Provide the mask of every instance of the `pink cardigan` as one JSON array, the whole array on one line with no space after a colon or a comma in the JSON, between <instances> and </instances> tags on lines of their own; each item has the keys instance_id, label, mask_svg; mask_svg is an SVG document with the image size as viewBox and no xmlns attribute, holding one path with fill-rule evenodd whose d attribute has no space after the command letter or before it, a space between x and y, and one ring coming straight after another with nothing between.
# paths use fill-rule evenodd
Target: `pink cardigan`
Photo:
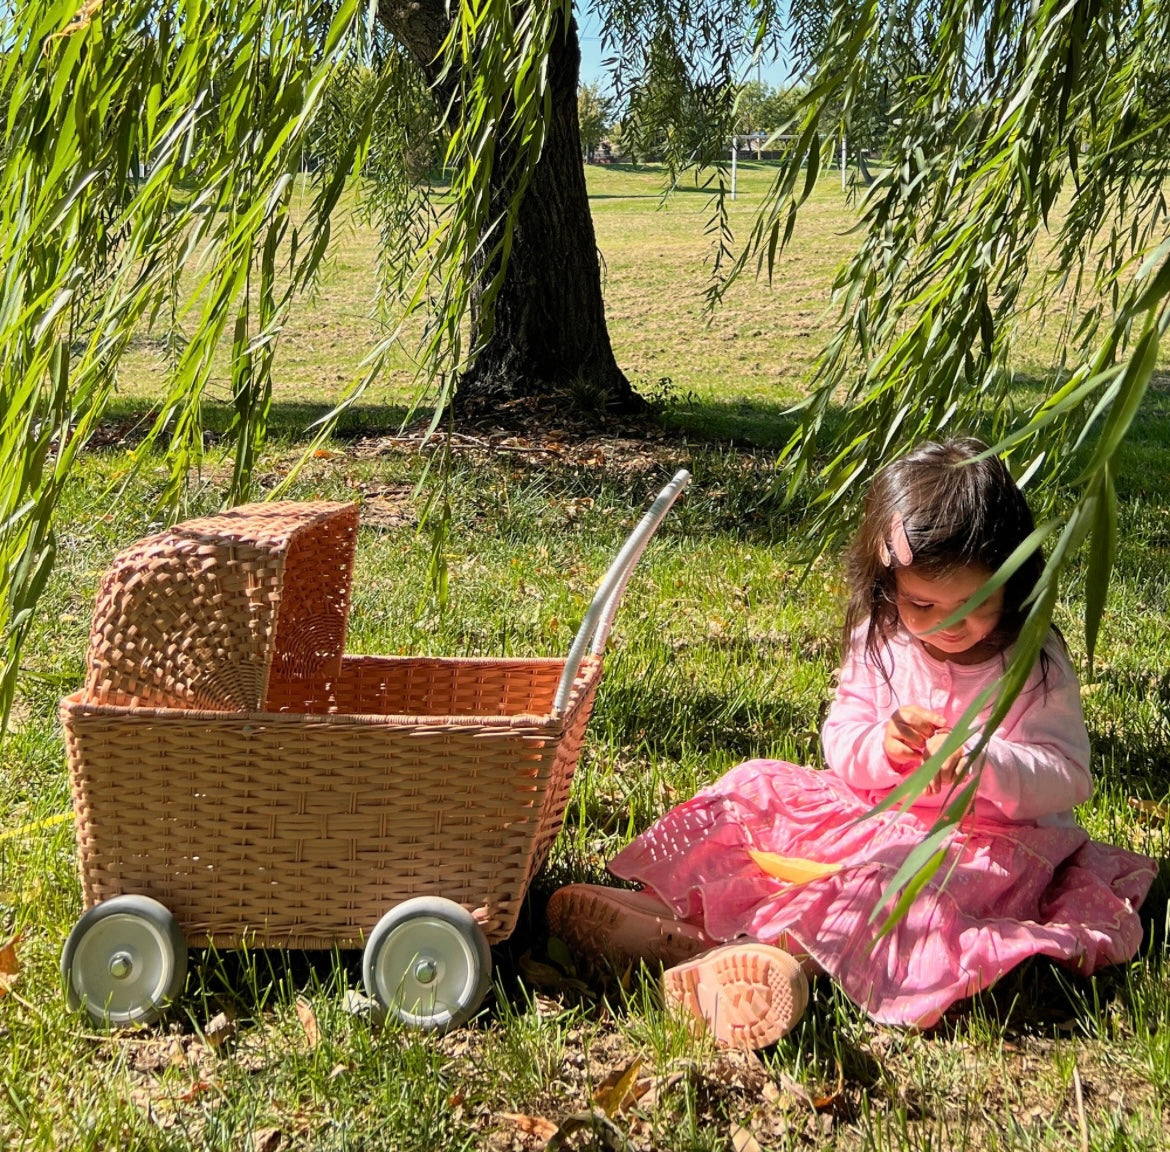
<instances>
[{"instance_id":1,"label":"pink cardigan","mask_svg":"<svg viewBox=\"0 0 1170 1152\"><path fill-rule=\"evenodd\" d=\"M1058 638L1050 637L1044 648L1048 658L1047 678L1043 683L1038 665L983 753L974 815L1047 825L1073 824L1072 808L1091 796L1090 752L1076 676ZM973 665L962 665L930 657L920 642L901 630L892 638L886 657L889 679L864 654L864 626L854 633L852 649L841 670L839 686L821 735L829 769L869 803L876 803L904 778L883 753L884 724L898 706L913 704L938 712L955 725L975 696L1004 671L1007 653ZM941 808L948 798L946 790L920 796L912 806L919 811ZM991 705L980 714L985 720Z\"/></svg>"}]
</instances>

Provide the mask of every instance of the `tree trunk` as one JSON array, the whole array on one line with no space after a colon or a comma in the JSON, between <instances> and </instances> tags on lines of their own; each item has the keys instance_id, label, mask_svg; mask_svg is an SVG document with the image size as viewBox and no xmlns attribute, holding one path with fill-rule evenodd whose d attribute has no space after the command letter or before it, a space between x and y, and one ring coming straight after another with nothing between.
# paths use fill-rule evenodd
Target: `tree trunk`
<instances>
[{"instance_id":1,"label":"tree trunk","mask_svg":"<svg viewBox=\"0 0 1170 1152\"><path fill-rule=\"evenodd\" d=\"M548 71L551 94L551 121L547 125L543 151L521 204L506 271L489 319L476 304L470 321L479 352L457 387L456 411L481 411L517 397L554 398L580 410L634 412L645 406L615 361L606 324L599 261L582 165L577 103L580 54L575 20L570 22L566 37L556 37ZM379 0L379 18L434 83L437 74L433 62L449 23L444 0ZM498 215L508 203L512 189L493 173L492 212ZM496 173L506 172L508 156L497 156ZM481 286L491 274L490 266L480 270Z\"/></svg>"}]
</instances>

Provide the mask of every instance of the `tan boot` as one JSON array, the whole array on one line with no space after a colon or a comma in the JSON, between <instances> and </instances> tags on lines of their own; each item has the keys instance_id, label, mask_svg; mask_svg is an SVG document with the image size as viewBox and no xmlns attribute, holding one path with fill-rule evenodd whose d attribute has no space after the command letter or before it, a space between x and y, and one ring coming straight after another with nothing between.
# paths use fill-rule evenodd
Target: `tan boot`
<instances>
[{"instance_id":1,"label":"tan boot","mask_svg":"<svg viewBox=\"0 0 1170 1152\"><path fill-rule=\"evenodd\" d=\"M731 1047L752 1050L768 1046L790 1031L806 1011L809 993L807 978L797 958L779 948L750 940L721 946L665 971L661 982L667 1003L675 1005L702 1023L718 1042Z\"/></svg>"},{"instance_id":2,"label":"tan boot","mask_svg":"<svg viewBox=\"0 0 1170 1152\"><path fill-rule=\"evenodd\" d=\"M700 954L718 944L697 925L678 919L669 907L649 892L624 890L599 885L577 884L558 889L549 900L547 917L550 934L563 940L574 954L595 963L605 961L622 964L639 961L672 965Z\"/></svg>"}]
</instances>

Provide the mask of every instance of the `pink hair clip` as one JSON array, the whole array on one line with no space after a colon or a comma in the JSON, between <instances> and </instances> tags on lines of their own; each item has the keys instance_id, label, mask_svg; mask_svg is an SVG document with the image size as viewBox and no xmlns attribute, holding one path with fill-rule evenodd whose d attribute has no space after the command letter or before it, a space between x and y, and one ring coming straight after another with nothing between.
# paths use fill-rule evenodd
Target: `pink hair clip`
<instances>
[{"instance_id":1,"label":"pink hair clip","mask_svg":"<svg viewBox=\"0 0 1170 1152\"><path fill-rule=\"evenodd\" d=\"M879 558L884 567L892 567L895 559L899 567L911 567L914 559L902 515L896 511L891 520L888 533L888 544L886 538L879 543Z\"/></svg>"}]
</instances>

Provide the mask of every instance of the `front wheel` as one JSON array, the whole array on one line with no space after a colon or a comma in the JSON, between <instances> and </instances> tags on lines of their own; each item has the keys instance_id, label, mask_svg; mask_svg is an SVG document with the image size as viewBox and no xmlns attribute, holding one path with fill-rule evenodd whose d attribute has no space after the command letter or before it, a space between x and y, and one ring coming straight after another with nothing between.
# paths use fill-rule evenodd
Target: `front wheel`
<instances>
[{"instance_id":1,"label":"front wheel","mask_svg":"<svg viewBox=\"0 0 1170 1152\"><path fill-rule=\"evenodd\" d=\"M183 988L187 969L187 950L184 934L170 911L160 902L142 895L121 895L98 904L85 912L66 939L61 958L61 970L70 1009L83 1008L95 1022L117 1026L153 1023Z\"/></svg>"},{"instance_id":2,"label":"front wheel","mask_svg":"<svg viewBox=\"0 0 1170 1152\"><path fill-rule=\"evenodd\" d=\"M363 982L367 992L383 1010L408 1025L430 1031L445 1032L466 1022L480 1004L490 983L491 953L481 927L461 905L440 897L417 897L399 904L379 920L363 951Z\"/></svg>"}]
</instances>

